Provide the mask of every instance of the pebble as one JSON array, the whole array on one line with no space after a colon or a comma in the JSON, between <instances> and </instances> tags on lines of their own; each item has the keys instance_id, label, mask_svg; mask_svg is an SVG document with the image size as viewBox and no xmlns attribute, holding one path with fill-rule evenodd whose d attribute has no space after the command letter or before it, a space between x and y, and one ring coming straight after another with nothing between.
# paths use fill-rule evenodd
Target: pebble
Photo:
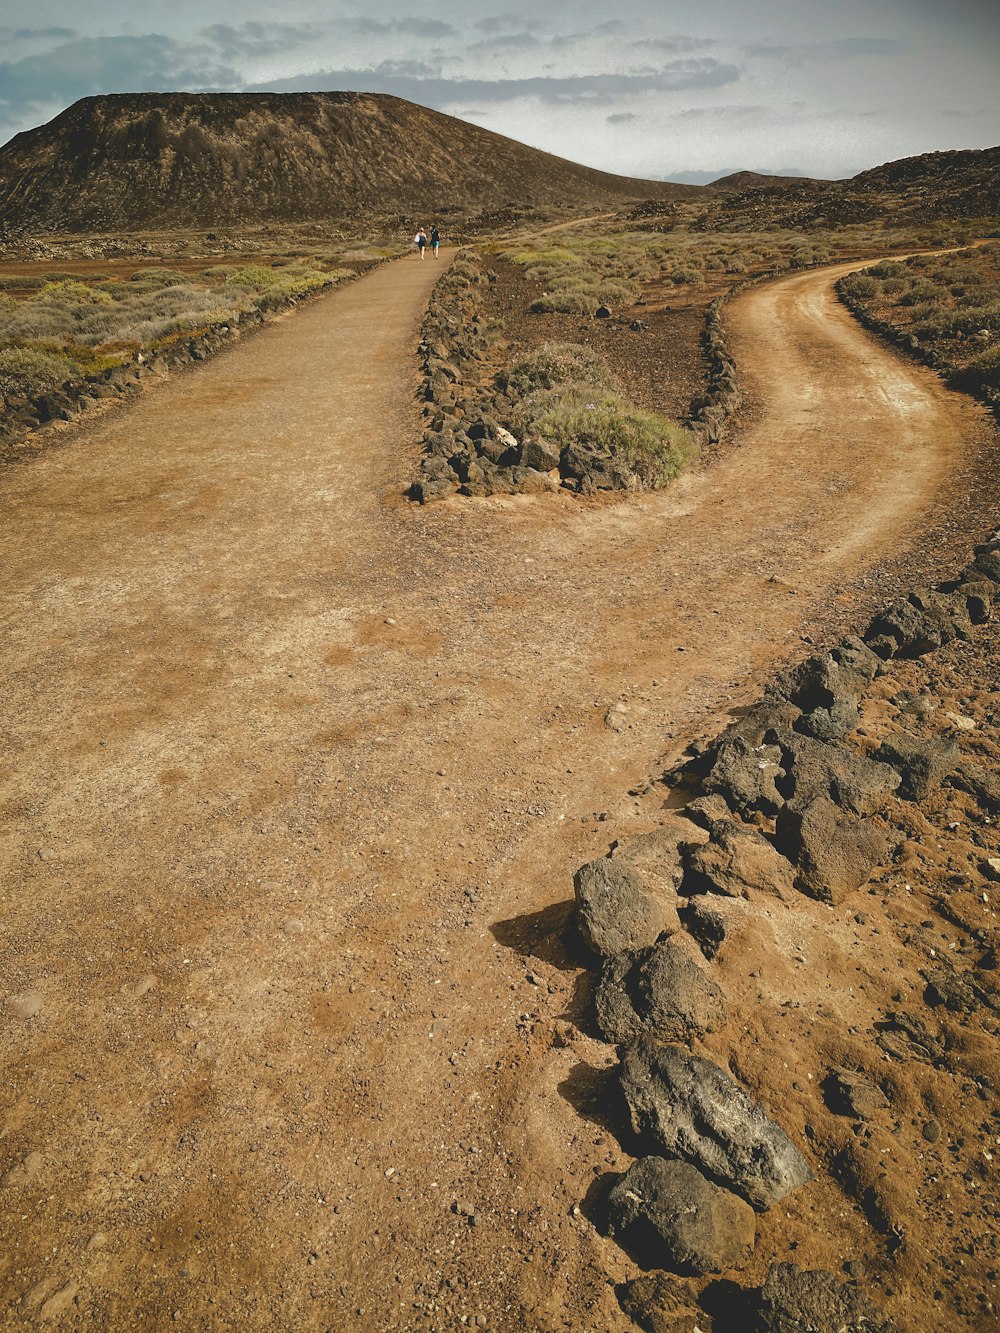
<instances>
[{"instance_id":1,"label":"pebble","mask_svg":"<svg viewBox=\"0 0 1000 1333\"><path fill-rule=\"evenodd\" d=\"M944 716L950 721L955 728L959 730L970 731L976 729L977 724L974 720L966 715L950 712L945 712Z\"/></svg>"},{"instance_id":2,"label":"pebble","mask_svg":"<svg viewBox=\"0 0 1000 1333\"><path fill-rule=\"evenodd\" d=\"M43 1007L43 997L39 991L28 991L11 999L9 1005L15 1017L25 1019L33 1017L40 1013Z\"/></svg>"},{"instance_id":3,"label":"pebble","mask_svg":"<svg viewBox=\"0 0 1000 1333\"><path fill-rule=\"evenodd\" d=\"M938 1121L934 1120L928 1120L922 1127L922 1136L924 1140L930 1143L935 1143L939 1141L941 1137L941 1127Z\"/></svg>"},{"instance_id":4,"label":"pebble","mask_svg":"<svg viewBox=\"0 0 1000 1333\"><path fill-rule=\"evenodd\" d=\"M287 918L282 925L282 930L289 935L298 935L304 933L305 929L304 923L299 918Z\"/></svg>"},{"instance_id":5,"label":"pebble","mask_svg":"<svg viewBox=\"0 0 1000 1333\"><path fill-rule=\"evenodd\" d=\"M15 1187L29 1184L38 1174L44 1163L44 1158L42 1154L36 1151L28 1154L20 1163L9 1168L0 1178L0 1186L9 1187Z\"/></svg>"},{"instance_id":6,"label":"pebble","mask_svg":"<svg viewBox=\"0 0 1000 1333\"><path fill-rule=\"evenodd\" d=\"M153 974L146 974L137 982L133 992L136 998L140 997L155 989L158 984L157 977Z\"/></svg>"}]
</instances>

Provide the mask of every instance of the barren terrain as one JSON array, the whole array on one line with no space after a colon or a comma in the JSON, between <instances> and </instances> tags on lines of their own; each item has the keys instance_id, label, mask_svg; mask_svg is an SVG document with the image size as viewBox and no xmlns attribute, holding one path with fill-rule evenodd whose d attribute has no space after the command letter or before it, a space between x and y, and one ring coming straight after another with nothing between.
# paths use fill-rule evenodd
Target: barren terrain
<instances>
[{"instance_id":1,"label":"barren terrain","mask_svg":"<svg viewBox=\"0 0 1000 1333\"><path fill-rule=\"evenodd\" d=\"M3 905L0 1318L12 1330L49 1318L63 1328L450 1329L460 1319L496 1330L629 1329L610 1284L635 1268L577 1209L595 1176L626 1160L604 1129L581 1114L602 1048L575 1033L577 971L531 955L571 895L572 871L622 833L653 826L664 796L646 783L656 766L754 695L769 668L913 582L953 572L990 507L978 488L995 436L983 413L861 332L831 294L841 265L751 289L727 310L731 345L754 405L736 441L664 492L584 504L562 495L411 506L401 499L418 460L415 340L437 266L409 259L383 268L146 393L131 408L64 431L64 445L0 477L3 707L0 771L0 880ZM797 1262L837 1266L822 1226L813 1227ZM760 1261L785 1256L785 1215L761 1228ZM791 1201L792 1226L813 1205Z\"/></svg>"}]
</instances>

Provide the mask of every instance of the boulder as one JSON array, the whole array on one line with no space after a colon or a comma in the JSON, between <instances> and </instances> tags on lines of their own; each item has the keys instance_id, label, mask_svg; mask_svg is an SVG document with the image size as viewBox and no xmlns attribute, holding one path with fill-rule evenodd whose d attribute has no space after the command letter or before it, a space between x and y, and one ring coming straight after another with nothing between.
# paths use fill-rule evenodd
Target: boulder
<instances>
[{"instance_id":1,"label":"boulder","mask_svg":"<svg viewBox=\"0 0 1000 1333\"><path fill-rule=\"evenodd\" d=\"M951 602L943 595L915 593L908 598L894 603L875 617L863 636L865 644L881 658L893 656L916 657L938 648L954 639L958 633L955 623L958 602Z\"/></svg>"},{"instance_id":2,"label":"boulder","mask_svg":"<svg viewBox=\"0 0 1000 1333\"><path fill-rule=\"evenodd\" d=\"M948 777L949 784L973 796L981 807L994 815L1000 814L1000 773L973 763L963 763L957 765Z\"/></svg>"},{"instance_id":3,"label":"boulder","mask_svg":"<svg viewBox=\"0 0 1000 1333\"><path fill-rule=\"evenodd\" d=\"M739 1197L707 1180L696 1168L682 1161L647 1156L635 1162L613 1189L608 1199L609 1233L632 1252L642 1265L698 1275L742 1267L750 1257L757 1234L753 1209Z\"/></svg>"},{"instance_id":4,"label":"boulder","mask_svg":"<svg viewBox=\"0 0 1000 1333\"><path fill-rule=\"evenodd\" d=\"M871 759L847 749L793 732L777 731L767 733L767 739L780 748L784 777L782 788L789 804L802 806L820 797L826 797L836 805L854 814L865 815L882 811L899 786L899 774L889 764Z\"/></svg>"},{"instance_id":5,"label":"boulder","mask_svg":"<svg viewBox=\"0 0 1000 1333\"><path fill-rule=\"evenodd\" d=\"M855 1282L845 1282L826 1270L805 1271L790 1263L772 1264L758 1298L752 1333L897 1333L892 1322L872 1305Z\"/></svg>"},{"instance_id":6,"label":"boulder","mask_svg":"<svg viewBox=\"0 0 1000 1333\"><path fill-rule=\"evenodd\" d=\"M788 805L780 812L776 822L776 844L796 866L795 887L812 897L835 905L866 882L875 868L887 860L891 846L886 835L853 814L839 808L825 796L802 805Z\"/></svg>"},{"instance_id":7,"label":"boulder","mask_svg":"<svg viewBox=\"0 0 1000 1333\"><path fill-rule=\"evenodd\" d=\"M619 1302L624 1313L636 1324L649 1333L704 1333L705 1320L698 1308L694 1296L682 1280L662 1272L652 1272L627 1281L619 1290Z\"/></svg>"},{"instance_id":8,"label":"boulder","mask_svg":"<svg viewBox=\"0 0 1000 1333\"><path fill-rule=\"evenodd\" d=\"M676 892L664 878L642 874L622 859L603 858L583 865L575 874L576 918L582 939L596 954L606 957L651 946L661 935L674 933L679 927Z\"/></svg>"},{"instance_id":9,"label":"boulder","mask_svg":"<svg viewBox=\"0 0 1000 1333\"><path fill-rule=\"evenodd\" d=\"M908 733L898 732L887 738L876 753L876 757L899 773L901 779L898 794L905 799L920 801L958 767L959 749L954 740L917 737Z\"/></svg>"},{"instance_id":10,"label":"boulder","mask_svg":"<svg viewBox=\"0 0 1000 1333\"><path fill-rule=\"evenodd\" d=\"M710 840L690 853L683 890L694 893L711 892L747 898L753 893L763 893L785 898L792 895L794 872L791 864L758 830L731 820L727 822L719 821L712 826Z\"/></svg>"},{"instance_id":11,"label":"boulder","mask_svg":"<svg viewBox=\"0 0 1000 1333\"><path fill-rule=\"evenodd\" d=\"M732 898L714 894L691 896L682 907L680 913L683 924L699 946L706 959L712 960L739 922L749 914L749 907L743 898Z\"/></svg>"},{"instance_id":12,"label":"boulder","mask_svg":"<svg viewBox=\"0 0 1000 1333\"><path fill-rule=\"evenodd\" d=\"M689 957L684 948L673 939L665 939L646 951L621 955L606 962L594 996L598 1027L605 1039L616 1044L623 1044L642 1032L664 1041L680 1041L715 1030L726 1023L727 1013L725 995L715 981Z\"/></svg>"},{"instance_id":13,"label":"boulder","mask_svg":"<svg viewBox=\"0 0 1000 1333\"><path fill-rule=\"evenodd\" d=\"M523 442L521 448L521 462L523 466L532 468L540 472L548 472L558 468L560 463L559 449L546 440L529 436Z\"/></svg>"},{"instance_id":14,"label":"boulder","mask_svg":"<svg viewBox=\"0 0 1000 1333\"><path fill-rule=\"evenodd\" d=\"M782 776L780 750L774 745L751 745L741 734L725 735L715 751L713 764L702 782L705 793L721 795L733 810L743 815L758 811L768 814L776 814L785 801L776 784Z\"/></svg>"},{"instance_id":15,"label":"boulder","mask_svg":"<svg viewBox=\"0 0 1000 1333\"><path fill-rule=\"evenodd\" d=\"M635 1132L662 1152L690 1162L715 1181L738 1194L759 1211L766 1210L813 1177L809 1166L779 1126L716 1064L675 1047L661 1046L640 1036L625 1049L621 1069L621 1085Z\"/></svg>"}]
</instances>

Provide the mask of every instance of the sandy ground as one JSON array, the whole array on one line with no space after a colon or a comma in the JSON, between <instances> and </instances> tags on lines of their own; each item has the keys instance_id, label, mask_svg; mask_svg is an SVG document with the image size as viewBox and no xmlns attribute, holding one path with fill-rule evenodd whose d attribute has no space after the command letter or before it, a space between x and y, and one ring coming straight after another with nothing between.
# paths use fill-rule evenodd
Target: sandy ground
<instances>
[{"instance_id":1,"label":"sandy ground","mask_svg":"<svg viewBox=\"0 0 1000 1333\"><path fill-rule=\"evenodd\" d=\"M576 973L529 951L571 895L572 870L619 834L653 826L662 798L645 789L653 766L753 694L771 666L803 651L802 630L878 597L877 572L947 506L985 426L980 412L863 335L831 297L833 269L754 288L729 309L733 349L761 412L734 447L664 492L594 506L558 496L412 506L399 497L417 467L416 344L421 313L439 266L407 258L324 298L116 413L65 431L65 445L0 476L0 647L4 684L0 761L0 1043L0 1317L3 1327L434 1330L475 1322L492 1330L627 1329L609 1284L630 1266L575 1210L593 1179L625 1159L585 1110L594 1052L571 1026Z\"/></svg>"}]
</instances>

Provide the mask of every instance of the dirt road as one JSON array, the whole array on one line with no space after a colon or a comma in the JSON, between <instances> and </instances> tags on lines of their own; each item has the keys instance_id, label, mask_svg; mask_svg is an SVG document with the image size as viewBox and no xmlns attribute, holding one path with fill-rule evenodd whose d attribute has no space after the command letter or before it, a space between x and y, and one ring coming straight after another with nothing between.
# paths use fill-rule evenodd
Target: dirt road
<instances>
[{"instance_id":1,"label":"dirt road","mask_svg":"<svg viewBox=\"0 0 1000 1333\"><path fill-rule=\"evenodd\" d=\"M625 1257L573 1212L596 1175L622 1161L615 1145L585 1114L605 1054L570 1026L576 977L547 935L571 891L572 870L620 833L653 825L662 795L627 796L662 756L748 697L768 666L800 649L799 635L836 607L877 594L863 579L954 497L953 478L984 428L978 412L862 334L832 299L829 269L750 291L730 309L734 349L762 415L734 449L664 492L597 507L560 496L413 507L398 498L416 466L416 330L436 267L410 259L382 269L144 396L133 408L66 433L67 445L0 477L3 709L0 759L2 998L0 1323L107 1329L450 1329L463 1317L495 1330L627 1328L607 1279L625 1274Z\"/></svg>"}]
</instances>

